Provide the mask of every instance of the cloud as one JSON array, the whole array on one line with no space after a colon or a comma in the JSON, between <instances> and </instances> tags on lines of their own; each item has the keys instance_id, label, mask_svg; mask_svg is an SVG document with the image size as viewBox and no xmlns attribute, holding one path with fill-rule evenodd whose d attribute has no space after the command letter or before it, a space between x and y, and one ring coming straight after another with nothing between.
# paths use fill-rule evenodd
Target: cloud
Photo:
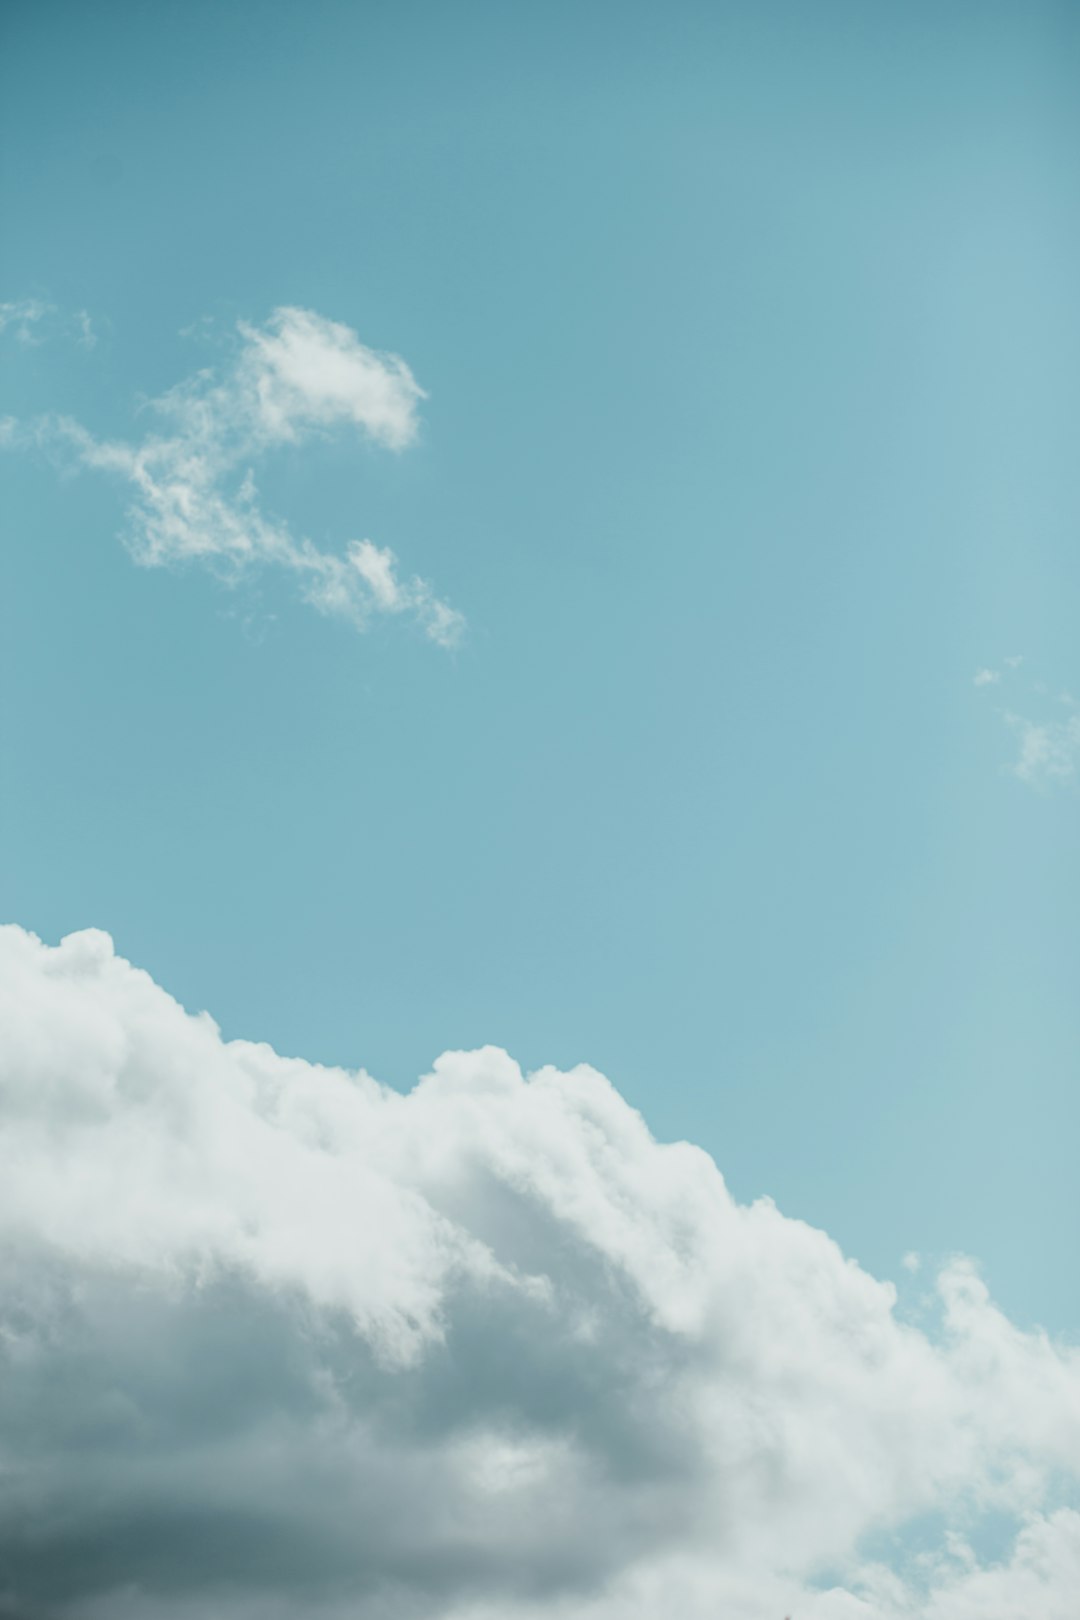
<instances>
[{"instance_id":1,"label":"cloud","mask_svg":"<svg viewBox=\"0 0 1080 1620\"><path fill-rule=\"evenodd\" d=\"M0 1587L12 1615L87 1620L346 1620L654 1620L656 1614L746 1620L997 1620L1003 1613L1066 1620L1080 1565L1080 1516L1073 1509L1080 1455L1080 1355L1009 1323L966 1261L939 1273L934 1320L919 1326L899 1312L895 1290L846 1259L829 1238L762 1201L738 1206L710 1157L687 1143L661 1145L603 1076L588 1068L524 1075L501 1050L446 1054L407 1096L356 1073L282 1057L264 1045L224 1040L208 1015L191 1016L93 930L51 948L13 926L0 931ZM969 1548L986 1515L1009 1515L1018 1534L999 1562L979 1560ZM870 1555L909 1525L937 1525L936 1542L922 1554Z\"/></svg>"},{"instance_id":2,"label":"cloud","mask_svg":"<svg viewBox=\"0 0 1080 1620\"><path fill-rule=\"evenodd\" d=\"M342 553L325 551L261 509L254 467L270 453L346 426L377 445L399 452L415 441L423 392L403 359L366 348L350 329L302 309L282 308L262 328L241 322L233 358L221 376L204 370L151 403L149 409L159 425L136 444L98 439L71 418L57 417L33 425L22 439L66 448L79 464L120 478L132 489L128 539L135 560L148 567L199 561L232 583L259 567L277 567L295 576L304 599L319 610L363 630L377 614L411 617L433 642L448 648L461 640L463 616L437 597L425 579L401 577L394 553L365 539L350 541Z\"/></svg>"},{"instance_id":3,"label":"cloud","mask_svg":"<svg viewBox=\"0 0 1080 1620\"><path fill-rule=\"evenodd\" d=\"M35 341L35 328L50 311L51 307L38 299L28 298L19 300L0 302L0 334L10 329L21 342L30 343Z\"/></svg>"},{"instance_id":4,"label":"cloud","mask_svg":"<svg viewBox=\"0 0 1080 1620\"><path fill-rule=\"evenodd\" d=\"M1036 719L1008 707L998 711L1004 723L1018 740L1018 753L1008 770L1027 785L1044 790L1075 782L1080 764L1080 713L1071 712L1062 717L1058 711ZM1044 682L1026 683L1027 700L1044 710L1052 703L1059 710L1077 711L1077 699L1065 689L1052 698ZM978 671L973 679L976 687L998 686L1004 679L1000 672L985 668ZM1020 654L1003 659L1009 682L1024 660Z\"/></svg>"},{"instance_id":5,"label":"cloud","mask_svg":"<svg viewBox=\"0 0 1080 1620\"><path fill-rule=\"evenodd\" d=\"M52 304L36 297L0 302L0 336L9 329L22 344L35 345L48 337L58 336L72 338L82 346L92 348L98 339L88 311L78 310L67 318Z\"/></svg>"},{"instance_id":6,"label":"cloud","mask_svg":"<svg viewBox=\"0 0 1080 1620\"><path fill-rule=\"evenodd\" d=\"M1028 784L1043 787L1056 785L1075 779L1080 758L1080 716L1072 715L1064 719L1037 722L1010 712L1005 715L1006 722L1016 733L1019 739L1019 754L1012 768L1015 775Z\"/></svg>"},{"instance_id":7,"label":"cloud","mask_svg":"<svg viewBox=\"0 0 1080 1620\"><path fill-rule=\"evenodd\" d=\"M87 349L95 347L97 342L97 334L89 314L85 309L76 311L73 317L77 335L77 340Z\"/></svg>"}]
</instances>

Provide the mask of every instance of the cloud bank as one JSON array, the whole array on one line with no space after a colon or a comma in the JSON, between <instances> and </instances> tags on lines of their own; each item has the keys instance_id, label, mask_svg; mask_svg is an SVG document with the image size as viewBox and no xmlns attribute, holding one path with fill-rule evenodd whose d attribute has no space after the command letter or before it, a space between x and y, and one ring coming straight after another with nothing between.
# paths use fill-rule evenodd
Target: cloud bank
<instances>
[{"instance_id":1,"label":"cloud bank","mask_svg":"<svg viewBox=\"0 0 1080 1620\"><path fill-rule=\"evenodd\" d=\"M148 567L198 561L230 581L265 566L281 568L296 578L303 597L320 611L365 629L375 615L398 615L414 619L431 640L446 648L458 643L465 627L463 617L435 594L427 580L401 577L394 553L366 539L349 541L342 554L323 550L260 507L254 469L271 453L341 428L352 429L374 444L399 452L415 441L423 392L403 359L366 348L349 328L301 308L279 308L262 328L241 322L232 361L221 375L204 370L149 404L159 426L136 444L98 439L70 417L53 417L7 439L62 445L84 466L120 477L131 489L128 541L135 559Z\"/></svg>"},{"instance_id":2,"label":"cloud bank","mask_svg":"<svg viewBox=\"0 0 1080 1620\"><path fill-rule=\"evenodd\" d=\"M264 1045L224 1040L208 1015L191 1016L93 930L51 947L14 926L0 934L0 1611L28 1620L297 1620L657 1620L782 1620L1073 1620L1080 1581L1080 1354L1007 1322L967 1262L943 1270L927 1321L904 1320L893 1288L862 1271L825 1235L761 1202L738 1206L709 1156L687 1144L661 1145L603 1076L588 1068L524 1075L501 1050L446 1054L407 1096L353 1073L282 1057ZM976 1555L986 1520L1012 1525L999 1556Z\"/></svg>"}]
</instances>

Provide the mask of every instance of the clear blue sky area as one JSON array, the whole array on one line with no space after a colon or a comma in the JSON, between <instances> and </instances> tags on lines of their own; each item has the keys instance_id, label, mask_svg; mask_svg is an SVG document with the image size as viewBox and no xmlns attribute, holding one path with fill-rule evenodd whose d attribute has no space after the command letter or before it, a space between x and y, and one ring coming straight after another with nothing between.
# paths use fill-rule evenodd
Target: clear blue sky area
<instances>
[{"instance_id":1,"label":"clear blue sky area","mask_svg":"<svg viewBox=\"0 0 1080 1620\"><path fill-rule=\"evenodd\" d=\"M500 1043L527 1067L587 1061L607 1073L662 1137L689 1137L713 1153L740 1198L770 1194L880 1275L899 1277L901 1253L972 1252L1010 1313L1061 1331L1080 1327L1077 881L1080 802L1071 776L1018 777L1016 724L1080 678L1080 297L1080 12L1074 4L188 4L45 4L7 5L0 63L0 300L39 299L60 313L39 342L2 334L0 416L66 412L100 437L138 438L150 399L219 359L234 327L293 304L347 325L368 345L403 355L427 393L419 443L398 455L334 434L280 456L259 475L264 502L327 550L367 536L434 583L469 622L457 651L387 618L364 635L316 614L272 571L230 586L201 569L140 569L123 547L124 489L42 450L4 456L0 605L0 912L50 939L93 924L191 1008L208 1008L227 1032L408 1084L445 1048ZM98 341L76 342L63 313L86 310Z\"/></svg>"}]
</instances>

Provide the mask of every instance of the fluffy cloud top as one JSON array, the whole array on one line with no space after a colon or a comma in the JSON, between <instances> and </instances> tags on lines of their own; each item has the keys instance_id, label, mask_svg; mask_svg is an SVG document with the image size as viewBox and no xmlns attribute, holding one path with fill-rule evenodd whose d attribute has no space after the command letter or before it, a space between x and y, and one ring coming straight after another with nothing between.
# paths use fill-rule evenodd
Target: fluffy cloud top
<instances>
[{"instance_id":1,"label":"fluffy cloud top","mask_svg":"<svg viewBox=\"0 0 1080 1620\"><path fill-rule=\"evenodd\" d=\"M893 1289L848 1262L829 1238L762 1202L736 1205L711 1159L689 1144L660 1145L604 1077L589 1068L524 1075L501 1050L446 1054L409 1095L246 1042L225 1042L209 1016L191 1016L93 930L49 948L18 928L0 929L0 1613L124 1620L318 1616L410 1620L656 1620L782 1620L1071 1620L1080 1583L1080 1356L1007 1322L967 1263L940 1274L932 1324L904 1321ZM971 1550L985 1515L1004 1515L1017 1527L1012 1550L998 1563Z\"/></svg>"},{"instance_id":2,"label":"fluffy cloud top","mask_svg":"<svg viewBox=\"0 0 1080 1620\"><path fill-rule=\"evenodd\" d=\"M400 451L416 440L421 389L403 359L366 348L349 328L302 309L280 308L262 328L242 323L231 363L220 376L204 370L151 403L160 427L135 444L98 440L78 423L62 416L39 424L20 437L65 444L83 465L122 477L132 489L129 541L137 561L152 567L197 559L231 580L256 567L277 566L294 575L307 602L362 629L374 615L405 615L417 621L430 639L447 648L459 641L465 625L461 615L437 597L425 579L400 577L394 553L367 540L349 541L343 553L327 552L260 508L254 468L269 452L342 427L352 428L377 445Z\"/></svg>"},{"instance_id":3,"label":"fluffy cloud top","mask_svg":"<svg viewBox=\"0 0 1080 1620\"><path fill-rule=\"evenodd\" d=\"M278 309L264 330L241 323L245 343L233 379L238 396L227 405L233 411L239 403L250 414L250 437L268 442L294 442L313 426L328 426L340 421L350 421L377 442L396 450L407 447L417 435L417 405L425 396L405 362L393 355L378 354L364 346L348 328L298 308Z\"/></svg>"}]
</instances>

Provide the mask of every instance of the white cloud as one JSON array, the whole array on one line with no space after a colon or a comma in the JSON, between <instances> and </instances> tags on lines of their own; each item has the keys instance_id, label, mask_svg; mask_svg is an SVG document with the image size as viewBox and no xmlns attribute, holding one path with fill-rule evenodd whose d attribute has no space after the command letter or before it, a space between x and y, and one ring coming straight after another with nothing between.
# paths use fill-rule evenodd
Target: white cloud
<instances>
[{"instance_id":1,"label":"white cloud","mask_svg":"<svg viewBox=\"0 0 1080 1620\"><path fill-rule=\"evenodd\" d=\"M237 411L250 412L256 428L251 437L269 442L295 442L311 427L350 421L376 441L396 450L413 443L417 429L416 408L425 396L405 362L393 355L376 353L362 345L350 329L302 309L278 309L263 330L242 322L240 330L245 342L232 384L232 397L225 402L225 415L234 419Z\"/></svg>"},{"instance_id":2,"label":"white cloud","mask_svg":"<svg viewBox=\"0 0 1080 1620\"><path fill-rule=\"evenodd\" d=\"M97 341L97 334L89 314L84 308L76 311L73 319L76 330L77 341L87 348L95 348Z\"/></svg>"},{"instance_id":3,"label":"white cloud","mask_svg":"<svg viewBox=\"0 0 1080 1620\"><path fill-rule=\"evenodd\" d=\"M1008 712L1004 718L1019 737L1019 754L1013 766L1014 774L1027 783L1037 786L1051 786L1075 779L1080 758L1080 716L1071 716L1062 720L1052 720L1040 723Z\"/></svg>"},{"instance_id":4,"label":"white cloud","mask_svg":"<svg viewBox=\"0 0 1080 1620\"><path fill-rule=\"evenodd\" d=\"M1004 723L1018 739L1018 753L1009 770L1020 780L1030 786L1042 789L1058 787L1076 780L1080 764L1080 713L1067 713L1064 718L1052 711L1047 718L1036 719L1003 707L998 711ZM1045 712L1051 700L1061 708L1072 711L1077 709L1077 701L1071 692L1062 689L1053 700L1045 682L1035 681L1027 684L1027 697ZM974 677L976 687L996 685L1003 679L999 672L981 668ZM1024 661L1020 654L1003 659L1009 673L1014 672Z\"/></svg>"},{"instance_id":5,"label":"white cloud","mask_svg":"<svg viewBox=\"0 0 1080 1620\"><path fill-rule=\"evenodd\" d=\"M1080 1518L1070 1507L1080 1465L1080 1355L1008 1323L966 1262L940 1272L933 1333L902 1320L893 1288L857 1268L827 1237L764 1202L736 1205L711 1159L688 1144L660 1145L606 1080L590 1068L523 1075L503 1052L447 1053L409 1095L246 1042L225 1042L208 1016L191 1017L93 931L51 948L11 927L0 931L0 1531L10 1610L98 1620L236 1620L303 1615L372 1620L713 1620L718 1612L745 1620L1071 1619L1080 1549ZM943 1526L934 1554L873 1562L863 1544L935 1513ZM1004 1563L978 1561L966 1546L985 1513L1013 1514L1021 1532Z\"/></svg>"},{"instance_id":6,"label":"white cloud","mask_svg":"<svg viewBox=\"0 0 1080 1620\"><path fill-rule=\"evenodd\" d=\"M51 306L36 298L28 298L17 300L0 302L0 334L10 329L21 342L32 343L36 341L36 329L41 321L51 312Z\"/></svg>"},{"instance_id":7,"label":"white cloud","mask_svg":"<svg viewBox=\"0 0 1080 1620\"><path fill-rule=\"evenodd\" d=\"M32 335L29 330L47 312L47 306L35 298L0 302L0 333L11 326L22 336Z\"/></svg>"},{"instance_id":8,"label":"white cloud","mask_svg":"<svg viewBox=\"0 0 1080 1620\"><path fill-rule=\"evenodd\" d=\"M73 338L84 347L91 348L96 344L97 338L89 313L85 310L79 310L67 318L52 304L36 297L0 302L0 336L9 329L22 344L34 345L49 337L59 336Z\"/></svg>"},{"instance_id":9,"label":"white cloud","mask_svg":"<svg viewBox=\"0 0 1080 1620\"><path fill-rule=\"evenodd\" d=\"M403 450L416 439L422 391L403 359L366 348L348 328L301 309L282 308L261 328L242 323L233 361L220 377L205 370L151 403L161 427L136 444L98 440L77 422L61 417L35 426L26 437L66 445L82 465L121 477L132 487L129 545L137 561L152 567L198 560L232 581L256 567L275 566L294 575L307 602L362 629L373 616L386 613L413 617L432 641L449 648L460 639L465 624L459 613L437 597L426 580L399 576L395 554L365 539L348 543L343 554L322 549L261 509L253 467L270 452L345 425L386 449Z\"/></svg>"}]
</instances>

